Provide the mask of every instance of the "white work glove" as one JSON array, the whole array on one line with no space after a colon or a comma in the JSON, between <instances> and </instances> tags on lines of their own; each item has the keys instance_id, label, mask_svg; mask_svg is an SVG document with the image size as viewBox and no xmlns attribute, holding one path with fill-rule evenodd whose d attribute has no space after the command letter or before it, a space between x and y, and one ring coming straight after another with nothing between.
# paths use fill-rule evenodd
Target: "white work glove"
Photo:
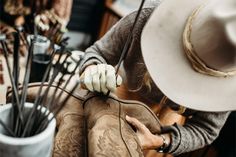
<instances>
[{"instance_id":1,"label":"white work glove","mask_svg":"<svg viewBox=\"0 0 236 157\"><path fill-rule=\"evenodd\" d=\"M120 86L122 82L122 79L120 75L118 75L116 76L114 67L110 65L104 64L100 64L96 65L92 65L86 68L83 74L83 80L84 84L88 90L92 91L101 92L105 94L107 94L108 91L114 92L116 90L117 86Z\"/></svg>"}]
</instances>

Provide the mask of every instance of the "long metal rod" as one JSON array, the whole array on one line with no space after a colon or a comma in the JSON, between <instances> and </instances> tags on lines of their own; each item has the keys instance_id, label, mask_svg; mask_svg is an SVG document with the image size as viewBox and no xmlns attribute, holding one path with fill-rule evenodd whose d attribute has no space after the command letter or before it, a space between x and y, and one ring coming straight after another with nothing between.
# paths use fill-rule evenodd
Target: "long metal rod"
<instances>
[{"instance_id":1,"label":"long metal rod","mask_svg":"<svg viewBox=\"0 0 236 157\"><path fill-rule=\"evenodd\" d=\"M80 62L77 62L76 66L75 67L72 71L71 75L70 76L67 80L63 87L61 88L65 89L69 83L76 71L80 64ZM59 100L61 97L63 93L63 90L62 90L59 95L58 95L56 100L51 102L53 102L53 105L52 104L48 104L49 107L48 107L50 111L52 105L53 106L59 102ZM45 121L45 117L48 117L50 113L48 113L44 118L40 120L39 124L40 124L44 123L42 122ZM76 83L75 87L77 87L79 83L80 82ZM76 89L72 89L72 93L74 90ZM62 105L65 103L61 103ZM59 107L60 108L59 110L59 112L61 108ZM66 99L63 101L64 102Z\"/></svg>"},{"instance_id":2,"label":"long metal rod","mask_svg":"<svg viewBox=\"0 0 236 157\"><path fill-rule=\"evenodd\" d=\"M45 102L47 98L49 91L50 88L52 84L58 75L60 71L60 69L62 69L64 64L68 58L69 56L69 54L66 54L66 56L62 63L61 64L59 59L58 62L58 63L55 68L55 72L53 77L52 78L49 83L50 87L49 85L44 94L43 100L42 98L42 102Z\"/></svg>"},{"instance_id":3,"label":"long metal rod","mask_svg":"<svg viewBox=\"0 0 236 157\"><path fill-rule=\"evenodd\" d=\"M53 75L50 81L48 86L45 91L43 97L42 96L39 102L40 105L41 103L39 110L39 111L41 110L43 106L44 105L41 105L46 103L46 100L48 96L49 91L54 81L58 75L60 71L60 70L63 66L69 56L68 53L62 63L60 63L60 59L61 61L60 57L57 62L54 70ZM38 117L42 116L41 115L41 112L37 112L36 115Z\"/></svg>"},{"instance_id":4,"label":"long metal rod","mask_svg":"<svg viewBox=\"0 0 236 157\"><path fill-rule=\"evenodd\" d=\"M44 130L44 129L57 115L60 111L65 105L66 103L69 99L71 95L69 93L67 96L62 102L59 106L59 107L54 113L52 117L53 118L51 118L47 121L44 123L42 122L38 129L39 130L36 130L35 134L39 133L40 131ZM78 81L74 86L70 92L71 93L73 93L79 84L80 82ZM44 120L48 119L50 115L50 114L44 119Z\"/></svg>"},{"instance_id":5,"label":"long metal rod","mask_svg":"<svg viewBox=\"0 0 236 157\"><path fill-rule=\"evenodd\" d=\"M24 76L23 87L21 101L21 105L23 108L24 104L25 100L26 100L27 92L28 85L30 77L31 69L32 62L33 58L33 54L34 46L35 42L36 42L34 38L32 42L31 40L31 45L29 50L28 59L27 57L26 71Z\"/></svg>"},{"instance_id":6,"label":"long metal rod","mask_svg":"<svg viewBox=\"0 0 236 157\"><path fill-rule=\"evenodd\" d=\"M24 112L24 104L26 100L27 92L28 85L30 77L31 68L33 57L33 55L34 45L36 41L36 37L34 37L34 38L31 42L31 44L29 50L26 66L26 71L24 77L23 83L23 87L22 91L20 104L21 108L21 111ZM21 136L20 135L21 133L21 129L23 128L17 128L17 135ZM25 123L21 124L24 125L24 124Z\"/></svg>"},{"instance_id":7,"label":"long metal rod","mask_svg":"<svg viewBox=\"0 0 236 157\"><path fill-rule=\"evenodd\" d=\"M14 44L13 59L13 75L15 84L17 89L18 89L18 85L19 69L19 51L20 41L19 32L15 32L17 33L14 33Z\"/></svg>"},{"instance_id":8,"label":"long metal rod","mask_svg":"<svg viewBox=\"0 0 236 157\"><path fill-rule=\"evenodd\" d=\"M51 86L58 73L58 71L53 71L53 75L43 96L41 94L43 85L41 84L40 88L38 92L38 94L34 102L34 106L30 113L24 129L22 136L23 138L26 134L26 131L29 132L29 130L32 130L33 125L30 126L31 117L32 119L33 117L33 122L38 114L37 112L36 112L39 105L42 101L45 98L43 97L47 97L47 96L49 89ZM63 53L61 52L57 61L56 65L58 65L60 63L60 59L61 59ZM52 60L51 59L50 68L51 68L52 64ZM42 107L41 106L39 110L41 110ZM44 78L43 79L46 79L44 74ZM35 111L37 114L34 115ZM61 49L64 51L64 48ZM49 70L50 70L50 69L46 69ZM46 80L42 80L44 81Z\"/></svg>"},{"instance_id":9,"label":"long metal rod","mask_svg":"<svg viewBox=\"0 0 236 157\"><path fill-rule=\"evenodd\" d=\"M10 67L9 60L7 55L6 44L2 39L1 42L0 40L3 49L4 57L6 61L7 68L9 75L11 83L13 89L13 93L16 97L15 96L16 100L16 103L17 109L19 113L19 117L21 122L23 123L24 121L23 116L21 112L19 97L17 93L18 93L17 90L18 90L15 85L13 76L12 76Z\"/></svg>"},{"instance_id":10,"label":"long metal rod","mask_svg":"<svg viewBox=\"0 0 236 157\"><path fill-rule=\"evenodd\" d=\"M19 67L19 51L20 41L19 32L15 32L14 35L14 43L13 60L13 72L14 82L17 89L18 89L18 85L19 71L20 70ZM12 118L12 125L15 126L15 123L14 123L17 118L19 121L19 116L15 117L15 115L18 115L16 105L13 105L11 110ZM12 96L12 104L15 104L16 103L16 99L14 93ZM19 98L19 94L17 91L18 96Z\"/></svg>"},{"instance_id":11,"label":"long metal rod","mask_svg":"<svg viewBox=\"0 0 236 157\"><path fill-rule=\"evenodd\" d=\"M38 112L36 113L38 118L36 122L35 120L34 126L33 126L31 131L29 132L34 132L34 129L38 129L36 127L40 125L43 120L45 116L48 116L46 115L51 113L47 111L49 110L50 112L50 107L51 105L55 100L56 95L60 85L65 75L65 73L63 73L61 77L59 79L58 84L57 82L56 88L53 92L52 96L51 94L49 99L46 103L46 99L47 99L46 97L44 102L43 100L43 102L38 110L41 111L43 106L42 104L46 104L47 102L46 108L48 109L46 110L42 113L43 112ZM57 95L57 100L60 99L60 94L58 97ZM64 62L61 64L64 64L65 60ZM48 86L50 89L51 87L50 85L50 87Z\"/></svg>"},{"instance_id":12,"label":"long metal rod","mask_svg":"<svg viewBox=\"0 0 236 157\"><path fill-rule=\"evenodd\" d=\"M61 83L63 80L65 76L65 72L63 72L61 77L59 79L57 83L56 88L53 93L51 97L50 95L49 101L48 101L46 106L48 110L49 109L50 109L51 104L55 101L55 98L60 85L61 85ZM67 65L66 70L68 67ZM60 98L59 95L58 98Z\"/></svg>"},{"instance_id":13,"label":"long metal rod","mask_svg":"<svg viewBox=\"0 0 236 157\"><path fill-rule=\"evenodd\" d=\"M38 107L39 102L38 104L38 102L41 96L43 85L44 84L49 73L51 69L53 63L53 59L55 55L56 52L54 50L53 53L51 55L51 59L45 73L44 74L42 81L37 94L36 97L35 102L34 100L34 105L27 119L25 127L21 136L24 137L26 133L26 131L30 130L28 128L30 124L30 121L34 121L35 117L33 117L33 115Z\"/></svg>"},{"instance_id":14,"label":"long metal rod","mask_svg":"<svg viewBox=\"0 0 236 157\"><path fill-rule=\"evenodd\" d=\"M134 33L134 29L138 20L142 9L144 4L145 0L142 0L141 4L140 5L137 13L133 24L130 32L124 46L120 57L118 63L116 67L116 75L118 74L121 64L127 55L128 51L130 47L130 42L131 44L132 37ZM108 96L110 93L110 91L108 91L106 95Z\"/></svg>"},{"instance_id":15,"label":"long metal rod","mask_svg":"<svg viewBox=\"0 0 236 157\"><path fill-rule=\"evenodd\" d=\"M58 59L55 65L55 68L54 68L51 80L50 80L47 88L43 96L39 96L36 100L38 101L35 102L36 104L37 107L41 102L42 104L43 99L46 98L48 93L49 89L53 83L55 78L56 78L59 72L59 69L57 68L61 68L60 61L62 57L64 51L64 47L63 47L60 54Z\"/></svg>"},{"instance_id":16,"label":"long metal rod","mask_svg":"<svg viewBox=\"0 0 236 157\"><path fill-rule=\"evenodd\" d=\"M62 95L63 91L61 91L58 95L56 100L55 97L55 96L59 87L60 83L60 80L63 79L65 74L63 74L60 79L53 94L49 100L49 102L47 104L47 109L50 110L51 110L51 106L53 106L58 103L58 102ZM65 89L69 83L80 63L79 61L76 66L72 71L72 72L70 76L67 80L63 87L61 88ZM43 116L41 116L41 113L39 117L43 117L41 118L39 118L38 123L34 123L38 125L41 124L44 120L46 118L43 118L48 116L49 116L50 112L49 111L46 115L46 110L43 114ZM62 64L63 65L65 64L66 60L66 58ZM67 66L66 70L68 68Z\"/></svg>"},{"instance_id":17,"label":"long metal rod","mask_svg":"<svg viewBox=\"0 0 236 157\"><path fill-rule=\"evenodd\" d=\"M122 62L125 58L128 52L128 48L129 49L133 34L134 34L134 29L138 20L142 9L144 4L145 0L142 0L141 4L140 5L136 16L132 27L129 35L126 41L123 49L118 63L116 69L116 73L117 75L120 68Z\"/></svg>"},{"instance_id":18,"label":"long metal rod","mask_svg":"<svg viewBox=\"0 0 236 157\"><path fill-rule=\"evenodd\" d=\"M67 80L63 87L64 90L70 82L70 81L75 73L80 64L80 62L77 62L76 66L75 67L72 71L71 75L70 76ZM55 104L57 104L59 100L60 99L56 99L57 100L53 101L53 105L51 106L55 106ZM61 92L58 96L58 98L60 98L62 95L63 91L61 91Z\"/></svg>"}]
</instances>

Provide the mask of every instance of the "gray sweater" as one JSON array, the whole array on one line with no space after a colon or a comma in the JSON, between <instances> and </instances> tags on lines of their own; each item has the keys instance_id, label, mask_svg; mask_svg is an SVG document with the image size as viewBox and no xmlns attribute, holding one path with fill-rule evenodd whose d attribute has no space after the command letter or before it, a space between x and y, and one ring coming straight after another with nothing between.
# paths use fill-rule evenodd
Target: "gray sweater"
<instances>
[{"instance_id":1,"label":"gray sweater","mask_svg":"<svg viewBox=\"0 0 236 157\"><path fill-rule=\"evenodd\" d=\"M230 112L214 113L195 111L191 119L189 118L186 122L184 126L182 126L175 124L172 126L165 126L163 129L163 133L171 133L171 144L169 148L168 152L176 155L187 152L195 150L203 147L213 142L213 140L217 137ZM123 76L125 81L124 82L127 86L129 90L133 92L138 92L142 96L154 102L158 103L163 95L156 85L152 81L151 87L151 91L147 90L147 89L143 83L142 84L144 75L147 70L144 63L142 56L140 44L140 39L143 28L154 8L146 8L143 9L138 22L135 29L130 47L127 55L124 61L123 66L125 72ZM98 41L93 45L86 50L85 61L82 67L82 71L88 65L93 64L97 64L107 62L107 63L115 66L117 64L121 54L122 50L135 18L136 12L134 12L123 18L114 26Z\"/></svg>"}]
</instances>

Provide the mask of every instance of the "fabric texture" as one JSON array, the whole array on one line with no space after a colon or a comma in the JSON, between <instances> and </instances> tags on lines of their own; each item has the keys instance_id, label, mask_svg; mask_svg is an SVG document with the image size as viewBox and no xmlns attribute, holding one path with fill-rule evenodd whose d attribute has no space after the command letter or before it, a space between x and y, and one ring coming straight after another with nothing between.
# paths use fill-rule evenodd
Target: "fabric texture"
<instances>
[{"instance_id":1,"label":"fabric texture","mask_svg":"<svg viewBox=\"0 0 236 157\"><path fill-rule=\"evenodd\" d=\"M192 115L192 118L188 120L184 126L175 125L171 126L167 126L163 128L163 131L171 134L171 144L170 148L168 152L177 155L186 152L192 151L200 148L211 143L217 137L229 114L229 112L210 113L197 111L193 111L196 113ZM151 84L151 91L143 83L144 76L147 71L142 56L140 44L141 33L144 26L152 12L153 12L154 8L144 8L141 14L138 22L135 28L134 34L132 36L132 41L127 55L123 63L123 69L121 73L125 84L130 92L138 93L142 97L148 99L154 103L159 103L163 95L153 82ZM103 57L107 63L114 66L118 63L122 50L135 18L136 12L134 12L123 18L116 24L99 40L86 50L86 52L92 52ZM88 59L87 64L90 64Z\"/></svg>"}]
</instances>

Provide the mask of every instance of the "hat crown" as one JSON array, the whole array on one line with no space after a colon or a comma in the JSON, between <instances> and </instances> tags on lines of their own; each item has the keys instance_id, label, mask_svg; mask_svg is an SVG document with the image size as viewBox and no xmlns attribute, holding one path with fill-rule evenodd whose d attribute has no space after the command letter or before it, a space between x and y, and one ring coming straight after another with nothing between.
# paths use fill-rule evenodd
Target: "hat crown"
<instances>
[{"instance_id":1,"label":"hat crown","mask_svg":"<svg viewBox=\"0 0 236 157\"><path fill-rule=\"evenodd\" d=\"M193 21L192 26L191 41L196 52L200 59L208 66L214 69L227 72L227 71L236 70L236 0L225 0L229 2L222 4L222 0L217 0L217 2L211 1L200 9L199 13L198 13Z\"/></svg>"},{"instance_id":2,"label":"hat crown","mask_svg":"<svg viewBox=\"0 0 236 157\"><path fill-rule=\"evenodd\" d=\"M147 68L153 81L163 93L172 101L192 109L204 111L224 111L236 109L235 101L236 101L235 93L236 87L236 70L230 70L235 68L235 51L236 47L235 40L236 34L235 20L236 0L164 0L155 10L152 14L142 32L141 44L142 48L142 54Z\"/></svg>"}]
</instances>

